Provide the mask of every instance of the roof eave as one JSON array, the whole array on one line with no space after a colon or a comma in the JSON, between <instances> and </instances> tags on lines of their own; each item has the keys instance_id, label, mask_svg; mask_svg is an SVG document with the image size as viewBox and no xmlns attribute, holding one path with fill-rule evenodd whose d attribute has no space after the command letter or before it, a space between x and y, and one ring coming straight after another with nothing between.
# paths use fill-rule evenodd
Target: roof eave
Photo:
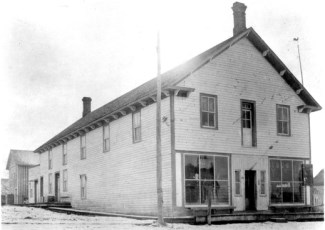
<instances>
[{"instance_id":1,"label":"roof eave","mask_svg":"<svg viewBox=\"0 0 325 230\"><path fill-rule=\"evenodd\" d=\"M248 40L251 41L254 45L262 54L267 60L278 72L281 76L287 83L295 92L301 92L296 94L308 105L313 106L314 108L312 112L317 111L322 109L322 108L319 104L311 95L307 90L297 79L288 68L272 50L264 41L254 30L253 28L250 28L250 32L247 36Z\"/></svg>"}]
</instances>

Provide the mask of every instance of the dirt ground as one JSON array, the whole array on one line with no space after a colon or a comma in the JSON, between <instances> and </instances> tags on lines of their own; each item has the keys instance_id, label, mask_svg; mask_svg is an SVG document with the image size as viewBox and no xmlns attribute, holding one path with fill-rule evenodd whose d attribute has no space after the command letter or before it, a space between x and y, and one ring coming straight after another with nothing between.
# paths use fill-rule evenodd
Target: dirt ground
<instances>
[{"instance_id":1,"label":"dirt ground","mask_svg":"<svg viewBox=\"0 0 325 230\"><path fill-rule=\"evenodd\" d=\"M124 229L137 230L141 229L148 230L160 229L165 230L172 229L197 230L218 229L255 230L263 229L274 230L312 230L325 229L325 225L324 222L300 222L278 223L269 222L261 223L237 224L211 225L212 226L204 225L199 226L184 224L169 224L165 227L157 227L154 220L136 220L127 218L115 217L104 217L100 216L96 217L92 216L70 215L62 213L58 213L38 208L7 206L2 207L1 224L2 222L1 229L5 230L9 229L16 230L36 230L53 229L57 230L66 229L79 229L83 230L96 229L113 229L119 230Z\"/></svg>"}]
</instances>

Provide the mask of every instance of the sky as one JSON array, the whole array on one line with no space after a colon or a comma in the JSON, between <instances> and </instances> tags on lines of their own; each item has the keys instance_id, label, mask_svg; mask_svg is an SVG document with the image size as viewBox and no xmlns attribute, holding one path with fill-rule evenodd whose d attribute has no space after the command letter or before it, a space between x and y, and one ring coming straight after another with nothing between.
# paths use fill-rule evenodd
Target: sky
<instances>
[{"instance_id":1,"label":"sky","mask_svg":"<svg viewBox=\"0 0 325 230\"><path fill-rule=\"evenodd\" d=\"M121 0L117 1L77 0L36 1L0 0L0 127L0 141L1 145L0 166L1 177L8 176L5 168L10 149L34 150L48 140L81 117L82 111L82 97L87 96L92 98L92 111L156 76L156 32L160 31L162 67L163 72L176 66L232 36L233 18L231 7L234 1L224 0L163 0ZM306 1L292 0L241 0L247 6L246 15L246 25L254 29L297 77L301 81L297 48L297 43L293 41L293 37L299 37L300 50L305 86L321 106L325 107L325 66L324 62L325 46L324 40L325 22L324 6L321 0ZM323 130L325 130L325 110L311 114L311 128L312 160L315 176L324 166Z\"/></svg>"}]
</instances>

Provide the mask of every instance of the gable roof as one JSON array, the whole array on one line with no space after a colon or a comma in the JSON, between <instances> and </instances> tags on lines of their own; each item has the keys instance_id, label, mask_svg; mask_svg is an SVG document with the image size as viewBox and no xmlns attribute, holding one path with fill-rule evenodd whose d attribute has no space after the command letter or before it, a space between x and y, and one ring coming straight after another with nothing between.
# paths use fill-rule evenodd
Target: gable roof
<instances>
[{"instance_id":1,"label":"gable roof","mask_svg":"<svg viewBox=\"0 0 325 230\"><path fill-rule=\"evenodd\" d=\"M39 163L39 156L38 154L33 152L34 151L22 150L10 150L6 168L8 171L12 160L16 165L33 166L38 165Z\"/></svg>"},{"instance_id":2,"label":"gable roof","mask_svg":"<svg viewBox=\"0 0 325 230\"><path fill-rule=\"evenodd\" d=\"M216 57L240 40L246 36L261 53L267 51L265 57L278 72L285 70L281 75L293 90L297 92L300 90L298 96L310 107L312 111L316 111L322 109L316 101L300 83L283 63L252 28L250 28L237 35L230 38L211 48L169 71L161 75L162 91L175 87L178 83ZM112 101L97 109L78 120L35 150L35 151L40 153L50 148L66 141L80 135L80 131L96 125L100 126L103 122L102 121L112 115L116 114L123 109L127 109L148 97L156 95L156 78L154 78L134 89Z\"/></svg>"}]
</instances>

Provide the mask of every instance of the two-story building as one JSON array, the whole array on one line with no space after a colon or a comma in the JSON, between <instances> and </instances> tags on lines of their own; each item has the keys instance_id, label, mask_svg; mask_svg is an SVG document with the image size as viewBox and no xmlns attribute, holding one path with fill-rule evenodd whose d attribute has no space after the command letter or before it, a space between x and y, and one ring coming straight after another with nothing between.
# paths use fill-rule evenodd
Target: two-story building
<instances>
[{"instance_id":1,"label":"two-story building","mask_svg":"<svg viewBox=\"0 0 325 230\"><path fill-rule=\"evenodd\" d=\"M189 214L190 208L206 206L208 191L212 191L212 206L224 207L235 206L235 210L268 210L270 206L295 205L301 206L310 204L310 188L304 184L302 165L311 163L310 132L310 113L322 109L317 102L271 49L252 28L246 28L245 15L246 5L237 2L233 4L234 18L234 35L228 39L162 75L162 180L165 217ZM132 214L157 215L156 162L156 77L131 91L91 112L91 98L83 97L83 117L35 150L40 156L40 166L34 180L43 181L37 184L38 194L44 197L54 196L56 200L70 200L73 208L110 212Z\"/></svg>"}]
</instances>

